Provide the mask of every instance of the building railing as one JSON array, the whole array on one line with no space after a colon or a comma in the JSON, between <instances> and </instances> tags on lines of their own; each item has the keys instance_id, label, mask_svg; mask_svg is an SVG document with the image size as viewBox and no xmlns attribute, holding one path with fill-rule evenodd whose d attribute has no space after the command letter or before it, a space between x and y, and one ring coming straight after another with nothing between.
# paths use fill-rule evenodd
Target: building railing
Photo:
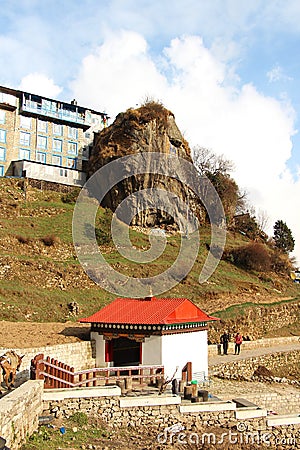
<instances>
[{"instance_id":1,"label":"building railing","mask_svg":"<svg viewBox=\"0 0 300 450\"><path fill-rule=\"evenodd\" d=\"M44 388L73 388L98 386L107 384L130 378L139 381L140 385L145 382L154 383L159 379L164 379L164 366L160 365L151 365L133 366L119 367L97 368L83 370L75 372L73 368L53 358L47 357L45 359L43 354L39 354L31 361L30 376L31 379L40 379L44 380Z\"/></svg>"},{"instance_id":2,"label":"building railing","mask_svg":"<svg viewBox=\"0 0 300 450\"><path fill-rule=\"evenodd\" d=\"M46 108L41 105L37 104L35 106L24 103L22 106L22 111L29 112L58 119L81 124L89 125L92 123L81 113L75 112L64 109L56 109Z\"/></svg>"}]
</instances>

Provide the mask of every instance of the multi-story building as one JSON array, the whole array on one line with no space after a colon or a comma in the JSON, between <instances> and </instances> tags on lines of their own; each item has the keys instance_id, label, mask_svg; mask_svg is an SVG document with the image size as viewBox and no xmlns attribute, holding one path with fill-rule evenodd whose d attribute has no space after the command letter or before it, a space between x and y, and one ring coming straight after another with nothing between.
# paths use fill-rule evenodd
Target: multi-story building
<instances>
[{"instance_id":1,"label":"multi-story building","mask_svg":"<svg viewBox=\"0 0 300 450\"><path fill-rule=\"evenodd\" d=\"M89 158L89 154L95 132L99 132L107 123L107 114L79 106L75 100L70 103L51 99L41 96L0 86L0 176L22 176L65 184L76 185L83 185L86 178L85 165Z\"/></svg>"}]
</instances>

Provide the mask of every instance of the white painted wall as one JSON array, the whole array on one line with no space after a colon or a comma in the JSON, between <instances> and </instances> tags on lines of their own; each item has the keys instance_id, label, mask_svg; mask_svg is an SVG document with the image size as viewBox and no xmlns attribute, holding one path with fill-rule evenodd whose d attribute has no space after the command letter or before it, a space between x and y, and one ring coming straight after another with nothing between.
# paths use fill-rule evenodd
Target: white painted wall
<instances>
[{"instance_id":1,"label":"white painted wall","mask_svg":"<svg viewBox=\"0 0 300 450\"><path fill-rule=\"evenodd\" d=\"M147 338L145 338L145 342L142 345L142 364L145 365L161 365L162 363L162 336L151 336Z\"/></svg>"},{"instance_id":2,"label":"white painted wall","mask_svg":"<svg viewBox=\"0 0 300 450\"><path fill-rule=\"evenodd\" d=\"M187 362L192 361L192 371L195 372L204 371L206 376L208 375L208 354L207 335L207 331L205 330L201 331L186 333L182 333L162 336L162 363L165 367L165 373L167 377L171 377L174 373L176 366L179 366L178 370L176 374L176 378L181 379L181 371Z\"/></svg>"},{"instance_id":3,"label":"white painted wall","mask_svg":"<svg viewBox=\"0 0 300 450\"><path fill-rule=\"evenodd\" d=\"M14 174L21 177L23 171L26 171L26 177L35 179L48 181L63 184L77 186L83 186L86 180L86 174L83 172L68 168L55 166L47 164L38 163L33 161L25 161L13 161L14 169Z\"/></svg>"},{"instance_id":4,"label":"white painted wall","mask_svg":"<svg viewBox=\"0 0 300 450\"><path fill-rule=\"evenodd\" d=\"M104 367L107 365L105 361L105 341L103 337L103 335L99 335L98 332L93 332L93 330L90 334L91 340L95 340L96 350L96 362L95 360L96 367Z\"/></svg>"},{"instance_id":5,"label":"white painted wall","mask_svg":"<svg viewBox=\"0 0 300 450\"><path fill-rule=\"evenodd\" d=\"M164 365L166 376L171 377L175 370L176 366L180 366L175 378L181 379L181 371L187 362L192 361L192 372L204 371L206 376L208 375L208 357L207 330L203 331L198 331L187 333L183 333L159 336L152 336L145 338L145 342L142 345L142 365ZM99 335L98 332L91 332L91 339L94 339L96 344L96 367L103 367L107 366L105 359L105 341L102 335Z\"/></svg>"}]
</instances>

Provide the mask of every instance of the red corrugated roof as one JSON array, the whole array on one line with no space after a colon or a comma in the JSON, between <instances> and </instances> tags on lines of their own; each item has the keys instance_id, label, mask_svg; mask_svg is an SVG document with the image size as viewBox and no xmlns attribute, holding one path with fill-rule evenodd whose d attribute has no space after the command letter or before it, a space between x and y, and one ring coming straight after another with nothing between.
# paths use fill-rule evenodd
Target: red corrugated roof
<instances>
[{"instance_id":1,"label":"red corrugated roof","mask_svg":"<svg viewBox=\"0 0 300 450\"><path fill-rule=\"evenodd\" d=\"M176 323L199 322L218 320L209 316L189 300L185 298L161 298L151 297L147 299L118 298L94 314L86 318L80 319L80 322L91 323L110 323L133 324L167 324Z\"/></svg>"}]
</instances>

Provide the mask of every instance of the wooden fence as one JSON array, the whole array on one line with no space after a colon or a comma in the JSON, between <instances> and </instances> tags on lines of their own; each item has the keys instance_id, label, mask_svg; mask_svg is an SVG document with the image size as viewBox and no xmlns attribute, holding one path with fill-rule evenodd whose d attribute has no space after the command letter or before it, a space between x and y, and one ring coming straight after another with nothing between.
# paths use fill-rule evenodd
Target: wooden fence
<instances>
[{"instance_id":1,"label":"wooden fence","mask_svg":"<svg viewBox=\"0 0 300 450\"><path fill-rule=\"evenodd\" d=\"M31 360L30 379L44 379L44 388L63 388L86 387L106 385L122 380L130 378L137 381L141 384L146 383L155 383L159 380L164 380L164 366L158 365L117 367L99 368L88 369L75 372L73 368L53 358L47 357L45 359L43 354L38 354Z\"/></svg>"}]
</instances>

